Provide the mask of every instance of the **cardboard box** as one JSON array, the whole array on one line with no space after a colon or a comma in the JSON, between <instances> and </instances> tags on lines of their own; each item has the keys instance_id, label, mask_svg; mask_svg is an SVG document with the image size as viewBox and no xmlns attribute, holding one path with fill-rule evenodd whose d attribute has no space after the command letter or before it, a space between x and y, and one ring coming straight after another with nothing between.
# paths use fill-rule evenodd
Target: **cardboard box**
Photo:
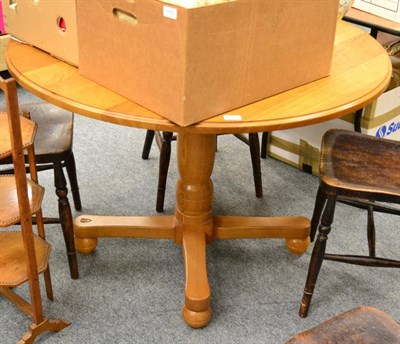
<instances>
[{"instance_id":1,"label":"cardboard box","mask_svg":"<svg viewBox=\"0 0 400 344\"><path fill-rule=\"evenodd\" d=\"M321 140L324 133L331 128L354 130L354 113L342 118L304 127L280 131L275 131L269 134L268 151L268 155L295 167L318 176ZM375 101L364 109L361 124L362 132L370 135L400 141L400 86L383 94Z\"/></svg>"},{"instance_id":2,"label":"cardboard box","mask_svg":"<svg viewBox=\"0 0 400 344\"><path fill-rule=\"evenodd\" d=\"M9 35L1 35L0 38L0 71L8 70L6 69L8 68L7 66L5 58L6 49L7 43L10 37Z\"/></svg>"},{"instance_id":3,"label":"cardboard box","mask_svg":"<svg viewBox=\"0 0 400 344\"><path fill-rule=\"evenodd\" d=\"M81 74L109 88L180 125L185 126L315 80L327 76L330 70L339 0L236 0L220 4L189 9L154 0L77 0L79 68Z\"/></svg>"},{"instance_id":4,"label":"cardboard box","mask_svg":"<svg viewBox=\"0 0 400 344\"><path fill-rule=\"evenodd\" d=\"M5 24L7 33L16 38L50 53L60 59L77 66L78 64L78 49L77 36L76 13L76 0L44 0L8 1L3 4Z\"/></svg>"},{"instance_id":5,"label":"cardboard box","mask_svg":"<svg viewBox=\"0 0 400 344\"><path fill-rule=\"evenodd\" d=\"M354 0L353 7L361 10L375 15L395 22L400 22L400 0Z\"/></svg>"}]
</instances>

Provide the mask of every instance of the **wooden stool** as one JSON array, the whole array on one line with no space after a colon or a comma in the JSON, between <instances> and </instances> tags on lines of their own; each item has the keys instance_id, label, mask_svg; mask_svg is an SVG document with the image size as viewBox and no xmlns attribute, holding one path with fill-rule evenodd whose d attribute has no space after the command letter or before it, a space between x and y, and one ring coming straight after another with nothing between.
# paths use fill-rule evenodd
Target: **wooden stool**
<instances>
[{"instance_id":1,"label":"wooden stool","mask_svg":"<svg viewBox=\"0 0 400 344\"><path fill-rule=\"evenodd\" d=\"M54 169L54 180L55 192L58 198L59 219L48 218L44 218L45 223L60 223L61 225L65 242L71 278L76 279L79 277L77 257L75 248L73 228L73 221L70 204L67 196L68 194L67 182L63 170L64 165L67 172L75 208L77 210L81 210L81 202L76 172L75 161L72 148L73 134L73 125L74 117L72 113L47 103L22 104L20 108L26 117L30 118L39 126L35 138L35 154L37 169L39 171L50 169ZM13 160L9 157L4 159L0 160L0 165L11 164ZM12 170L1 170L0 174L12 173ZM28 162L27 154L24 161Z\"/></svg>"},{"instance_id":2,"label":"wooden stool","mask_svg":"<svg viewBox=\"0 0 400 344\"><path fill-rule=\"evenodd\" d=\"M299 315L306 318L323 259L331 260L359 265L382 267L400 267L400 261L375 257L375 226L369 226L368 236L369 248L369 256L325 254L326 244L333 220L335 207L337 199L355 200L356 202L365 201L373 208L375 202L381 202L400 203L400 142L383 139L345 130L328 130L322 140L320 167L320 183L311 224L310 238L313 242L318 227L319 233L312 254Z\"/></svg>"},{"instance_id":3,"label":"wooden stool","mask_svg":"<svg viewBox=\"0 0 400 344\"><path fill-rule=\"evenodd\" d=\"M176 135L170 132L164 132L149 130L147 131L142 153L142 159L148 159L154 136L156 139L156 143L160 150L159 171L159 175L157 195L156 208L157 212L164 212L164 204L167 178L171 153L171 142L176 140ZM234 134L234 136L249 146L252 163L256 197L259 198L263 197L260 157L260 146L258 133L250 133L247 138L244 134Z\"/></svg>"},{"instance_id":4,"label":"wooden stool","mask_svg":"<svg viewBox=\"0 0 400 344\"><path fill-rule=\"evenodd\" d=\"M71 324L67 321L56 319L46 319L43 310L39 280L39 274L44 273L46 292L48 299L53 300L53 292L49 267L50 246L45 240L45 234L41 206L44 192L44 188L37 184L37 175L33 141L35 136L37 125L33 122L20 116L17 94L16 82L12 78L5 80L0 76L0 88L4 95L7 111L6 113L0 113L0 159L11 156L15 175L0 176L0 227L6 227L20 222L21 231L11 230L0 231L0 294L15 304L19 309L32 318L32 323L18 343L33 343L36 337L44 331L54 331L58 332ZM18 294L15 287L27 282L29 286L30 302ZM23 152L27 150L31 180L27 179ZM37 226L37 234L33 234L32 223L32 214L36 214Z\"/></svg>"},{"instance_id":5,"label":"wooden stool","mask_svg":"<svg viewBox=\"0 0 400 344\"><path fill-rule=\"evenodd\" d=\"M322 323L311 329L296 335L286 342L286 344L378 344L398 344L400 341L400 325L384 312L374 308L365 306L361 306L336 316Z\"/></svg>"}]
</instances>

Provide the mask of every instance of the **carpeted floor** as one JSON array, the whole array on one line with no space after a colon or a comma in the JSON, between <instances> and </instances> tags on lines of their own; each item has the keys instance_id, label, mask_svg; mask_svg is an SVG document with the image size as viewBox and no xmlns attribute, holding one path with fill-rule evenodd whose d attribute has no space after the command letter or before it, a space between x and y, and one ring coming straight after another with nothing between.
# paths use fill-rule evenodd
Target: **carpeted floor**
<instances>
[{"instance_id":1,"label":"carpeted floor","mask_svg":"<svg viewBox=\"0 0 400 344\"><path fill-rule=\"evenodd\" d=\"M102 239L93 255L79 256L80 280L70 280L64 244L60 225L47 225L47 239L52 244L51 269L55 299L52 303L43 296L43 303L46 316L68 319L73 324L61 332L41 335L36 343L227 343L255 343L282 344L293 335L311 327L337 314L361 305L373 306L400 320L400 291L398 270L361 267L324 261L308 318L302 319L297 315L305 281L311 250L301 256L294 256L288 252L282 239L216 241L207 248L208 275L212 293L211 306L214 314L208 327L198 330L190 329L182 320L181 311L184 301L184 274L181 247L168 240L130 239ZM74 214L125 215L156 215L155 207L159 153L154 145L148 161L140 159L146 130L124 127L96 121L77 115L75 119L74 148L83 207L82 212L73 210ZM255 197L248 147L230 135L219 137L214 171L212 177L215 189L213 205L215 214L266 216L302 215L311 217L319 179L272 159L262 160L264 196L261 200ZM336 252L367 253L366 212L339 204L326 251ZM0 298L0 343L15 343L29 326L31 320L7 300ZM377 238L377 252L382 256L400 259L399 220L397 216L376 214ZM57 199L54 192L52 171L40 172L39 181L46 189L43 211L45 216L57 216ZM165 213L172 214L175 200L174 189L177 178L175 158L173 153L168 182ZM20 90L21 103L38 100ZM26 285L17 289L23 295L27 295Z\"/></svg>"}]
</instances>

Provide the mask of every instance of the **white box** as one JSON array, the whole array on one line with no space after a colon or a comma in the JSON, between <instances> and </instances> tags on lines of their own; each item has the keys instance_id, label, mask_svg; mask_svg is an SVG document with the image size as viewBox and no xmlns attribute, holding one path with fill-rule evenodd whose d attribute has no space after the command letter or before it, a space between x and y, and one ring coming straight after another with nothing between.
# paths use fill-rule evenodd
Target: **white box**
<instances>
[{"instance_id":1,"label":"white box","mask_svg":"<svg viewBox=\"0 0 400 344\"><path fill-rule=\"evenodd\" d=\"M353 7L361 10L375 15L395 22L400 22L400 0L355 0L353 6Z\"/></svg>"},{"instance_id":2,"label":"white box","mask_svg":"<svg viewBox=\"0 0 400 344\"><path fill-rule=\"evenodd\" d=\"M342 129L354 130L354 113L345 117L309 126L298 128L273 132L269 134L268 151L268 155L295 167L318 176L318 170L321 140L324 133L329 129L335 128ZM400 86L383 94L375 101L364 109L361 124L362 132L369 135L400 141Z\"/></svg>"}]
</instances>

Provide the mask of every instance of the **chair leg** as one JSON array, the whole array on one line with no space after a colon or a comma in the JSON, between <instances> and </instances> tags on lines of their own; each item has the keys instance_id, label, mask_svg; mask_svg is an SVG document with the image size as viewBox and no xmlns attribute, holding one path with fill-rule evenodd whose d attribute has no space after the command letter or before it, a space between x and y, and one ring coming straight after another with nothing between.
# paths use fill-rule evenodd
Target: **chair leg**
<instances>
[{"instance_id":1,"label":"chair leg","mask_svg":"<svg viewBox=\"0 0 400 344\"><path fill-rule=\"evenodd\" d=\"M81 210L82 206L81 207L81 202L79 189L76 171L76 168L74 155L71 151L71 154L69 158L65 161L68 178L70 182L71 190L73 198L74 206L76 210Z\"/></svg>"},{"instance_id":2,"label":"chair leg","mask_svg":"<svg viewBox=\"0 0 400 344\"><path fill-rule=\"evenodd\" d=\"M319 228L319 232L316 243L315 243L310 262L304 291L299 313L302 318L307 316L311 300L318 276L324 257L328 235L331 229L331 225L333 221L335 207L336 201L336 196L334 195L328 197L327 204L324 211Z\"/></svg>"},{"instance_id":3,"label":"chair leg","mask_svg":"<svg viewBox=\"0 0 400 344\"><path fill-rule=\"evenodd\" d=\"M76 253L74 239L73 222L71 210L69 202L67 197L68 191L66 184L66 180L63 171L61 162L56 162L58 163L54 163L54 173L56 193L58 197L58 204L60 220L62 228L67 251L67 255L69 264L71 278L76 279L79 277L78 266Z\"/></svg>"},{"instance_id":4,"label":"chair leg","mask_svg":"<svg viewBox=\"0 0 400 344\"><path fill-rule=\"evenodd\" d=\"M373 212L373 208L372 206L368 206L368 211L367 230L368 243L369 251L369 256L372 257L376 257L375 244L375 228Z\"/></svg>"},{"instance_id":5,"label":"chair leg","mask_svg":"<svg viewBox=\"0 0 400 344\"><path fill-rule=\"evenodd\" d=\"M267 157L267 153L268 135L269 134L268 132L264 132L262 133L261 150L261 158L265 159Z\"/></svg>"},{"instance_id":6,"label":"chair leg","mask_svg":"<svg viewBox=\"0 0 400 344\"><path fill-rule=\"evenodd\" d=\"M322 191L321 187L319 187L317 193L314 209L311 221L310 236L310 241L313 242L321 219L322 212L326 203L327 199L327 195Z\"/></svg>"},{"instance_id":7,"label":"chair leg","mask_svg":"<svg viewBox=\"0 0 400 344\"><path fill-rule=\"evenodd\" d=\"M258 133L253 133L249 134L249 144L250 150L253 169L253 174L255 186L256 197L260 198L261 197L263 196L262 181L261 173L260 158L260 146Z\"/></svg>"},{"instance_id":8,"label":"chair leg","mask_svg":"<svg viewBox=\"0 0 400 344\"><path fill-rule=\"evenodd\" d=\"M145 140L143 149L142 154L142 159L148 159L151 148L155 133L154 130L147 130Z\"/></svg>"},{"instance_id":9,"label":"chair leg","mask_svg":"<svg viewBox=\"0 0 400 344\"><path fill-rule=\"evenodd\" d=\"M160 151L159 170L159 175L157 196L156 209L157 212L164 212L164 204L166 187L168 171L169 167L171 152L171 142L173 134L172 132L163 132L163 137L164 139L162 143Z\"/></svg>"},{"instance_id":10,"label":"chair leg","mask_svg":"<svg viewBox=\"0 0 400 344\"><path fill-rule=\"evenodd\" d=\"M44 272L44 277L46 292L47 298L52 301L54 300L53 293L51 278L50 269L49 264ZM36 216L35 221L37 226L38 234L41 238L45 240L46 239L44 227L44 222L41 208L36 214ZM35 182L38 178L34 178Z\"/></svg>"}]
</instances>

